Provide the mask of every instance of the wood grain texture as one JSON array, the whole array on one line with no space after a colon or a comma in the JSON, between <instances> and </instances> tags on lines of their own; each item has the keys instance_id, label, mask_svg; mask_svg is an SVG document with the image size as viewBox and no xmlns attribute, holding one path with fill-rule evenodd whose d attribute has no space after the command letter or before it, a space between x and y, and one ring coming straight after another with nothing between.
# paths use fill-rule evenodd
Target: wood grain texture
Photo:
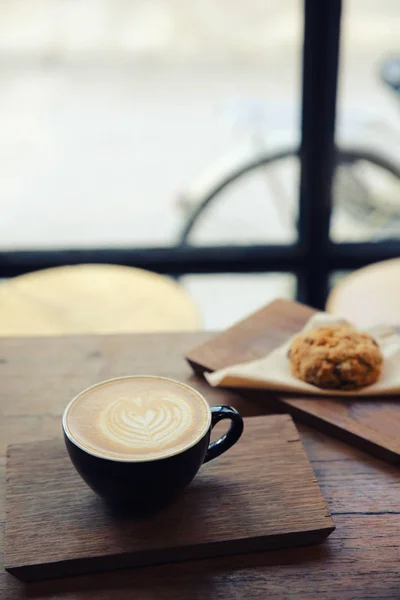
<instances>
[{"instance_id":1,"label":"wood grain texture","mask_svg":"<svg viewBox=\"0 0 400 600\"><path fill-rule=\"evenodd\" d=\"M278 397L258 390L253 396L275 405L291 413L296 419L342 439L391 462L400 463L400 437L398 433L400 425L400 403L398 397L340 398L296 397L286 394ZM297 303L285 300L277 300L233 327L196 347L187 354L187 360L197 374L215 370L239 363L259 358L277 347L302 328L315 311Z\"/></svg>"},{"instance_id":2,"label":"wood grain texture","mask_svg":"<svg viewBox=\"0 0 400 600\"><path fill-rule=\"evenodd\" d=\"M143 600L231 599L310 600L317 597L326 600L352 600L356 599L398 600L400 596L399 552L400 542L400 471L397 466L382 461L323 433L299 424L301 437L337 528L324 544L293 549L199 560L161 566L27 583L23 583L0 568L0 600L19 600L30 598L37 600L124 600L133 597ZM213 337L208 333L187 334L71 337L54 339L16 338L0 339L0 550L5 516L5 444L45 439L60 435L60 421L62 410L70 395L97 381L122 374L162 374L189 382L203 392L212 403L225 402L237 407L244 416L266 413L277 408L246 393L240 396L232 391L208 389L203 380L195 377L183 357L190 349Z\"/></svg>"},{"instance_id":3,"label":"wood grain texture","mask_svg":"<svg viewBox=\"0 0 400 600\"><path fill-rule=\"evenodd\" d=\"M7 483L7 510L5 552L5 568L20 579L27 580L185 560L197 558L319 543L333 531L334 525L290 415L261 416L247 421L241 441L220 458L203 466L199 474L177 502L157 515L140 521L113 515L87 487L73 469L62 440L48 441L11 446L8 450Z\"/></svg>"}]
</instances>

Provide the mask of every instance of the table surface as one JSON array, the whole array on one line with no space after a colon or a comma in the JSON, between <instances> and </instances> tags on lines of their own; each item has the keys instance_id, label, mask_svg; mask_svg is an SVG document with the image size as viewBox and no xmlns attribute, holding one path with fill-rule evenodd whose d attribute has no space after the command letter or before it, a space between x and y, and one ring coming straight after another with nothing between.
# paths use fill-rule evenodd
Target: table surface
<instances>
[{"instance_id":1,"label":"table surface","mask_svg":"<svg viewBox=\"0 0 400 600\"><path fill-rule=\"evenodd\" d=\"M18 600L22 598L84 600L126 599L132 595L143 600L184 600L209 597L217 600L225 598L293 598L304 600L319 597L326 599L400 598L400 472L398 467L385 463L321 433L299 426L301 436L337 528L324 544L312 547L212 559L112 573L24 584L0 569L0 600ZM205 340L209 334L202 333L83 336L59 338L0 338L0 471L0 519L3 525L5 517L5 449L9 443L48 439L60 435L60 419L64 406L73 395L85 387L103 379L127 374L156 374L172 377L192 384L205 394L210 403L230 403L248 417L275 411L270 400L209 388L204 381L194 376L182 357L191 347ZM1 526L0 541L2 547L4 536Z\"/></svg>"}]
</instances>

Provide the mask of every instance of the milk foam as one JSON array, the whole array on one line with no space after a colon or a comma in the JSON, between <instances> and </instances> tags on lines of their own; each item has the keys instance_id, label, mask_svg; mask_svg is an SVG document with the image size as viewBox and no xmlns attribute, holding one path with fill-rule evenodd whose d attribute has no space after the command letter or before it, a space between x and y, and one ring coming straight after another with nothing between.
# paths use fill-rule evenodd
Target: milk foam
<instances>
[{"instance_id":1,"label":"milk foam","mask_svg":"<svg viewBox=\"0 0 400 600\"><path fill-rule=\"evenodd\" d=\"M192 427L195 416L195 412L189 402L181 397L165 394L160 396L156 393L148 392L141 395L136 395L123 399L114 400L102 412L100 416L100 428L106 438L129 448L133 446L138 449L151 451L155 449L173 446L183 433Z\"/></svg>"},{"instance_id":2,"label":"milk foam","mask_svg":"<svg viewBox=\"0 0 400 600\"><path fill-rule=\"evenodd\" d=\"M190 388L177 382L161 378L132 377L113 380L90 388L74 399L66 411L65 421L67 432L73 440L89 452L117 460L149 460L166 456L176 453L191 445L205 434L210 424L210 412L202 396Z\"/></svg>"}]
</instances>

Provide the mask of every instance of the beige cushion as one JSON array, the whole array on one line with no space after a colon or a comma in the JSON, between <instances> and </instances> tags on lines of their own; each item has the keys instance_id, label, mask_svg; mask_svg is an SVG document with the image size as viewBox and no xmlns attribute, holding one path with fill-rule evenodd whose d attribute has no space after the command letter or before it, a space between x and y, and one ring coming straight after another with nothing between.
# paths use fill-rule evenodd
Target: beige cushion
<instances>
[{"instance_id":1,"label":"beige cushion","mask_svg":"<svg viewBox=\"0 0 400 600\"><path fill-rule=\"evenodd\" d=\"M342 316L359 326L365 326L377 324L387 324L400 325L400 259L393 259L373 264L358 270L343 278L334 288L328 298L326 309L333 314Z\"/></svg>"},{"instance_id":2,"label":"beige cushion","mask_svg":"<svg viewBox=\"0 0 400 600\"><path fill-rule=\"evenodd\" d=\"M0 285L0 335L6 336L57 335L91 333L105 334L110 333L193 330L200 328L199 313L194 303L179 284L166 277L140 269L113 265L95 265L89 264L55 268L34 272L7 280Z\"/></svg>"}]
</instances>

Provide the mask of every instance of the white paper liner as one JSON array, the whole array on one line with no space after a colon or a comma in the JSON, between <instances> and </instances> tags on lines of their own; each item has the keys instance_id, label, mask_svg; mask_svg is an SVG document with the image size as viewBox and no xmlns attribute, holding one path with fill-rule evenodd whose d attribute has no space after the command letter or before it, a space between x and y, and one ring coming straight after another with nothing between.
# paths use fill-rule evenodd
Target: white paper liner
<instances>
[{"instance_id":1,"label":"white paper liner","mask_svg":"<svg viewBox=\"0 0 400 600\"><path fill-rule=\"evenodd\" d=\"M378 342L384 357L383 369L380 379L374 384L356 391L326 390L300 380L291 374L289 361L287 355L292 338L266 356L256 360L231 366L212 373L206 373L205 377L212 386L238 388L252 388L300 393L309 395L330 396L358 396L391 395L400 393L400 337L392 328L385 326L377 326L363 330L371 334ZM306 324L302 331L308 331L326 325L347 323L343 320L326 313L317 313Z\"/></svg>"}]
</instances>

